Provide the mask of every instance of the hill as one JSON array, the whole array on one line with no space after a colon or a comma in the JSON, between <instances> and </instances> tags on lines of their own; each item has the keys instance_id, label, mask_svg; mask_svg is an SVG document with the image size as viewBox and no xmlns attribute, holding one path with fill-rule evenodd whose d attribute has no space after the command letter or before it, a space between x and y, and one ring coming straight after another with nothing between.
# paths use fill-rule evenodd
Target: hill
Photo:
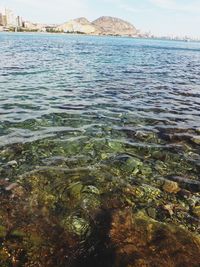
<instances>
[{"instance_id":1,"label":"hill","mask_svg":"<svg viewBox=\"0 0 200 267\"><path fill-rule=\"evenodd\" d=\"M92 22L88 21L87 19L83 17L72 20L69 21L57 26L54 30L59 31L70 33L79 33L95 35L104 35L125 36L137 36L138 32L136 28L131 24L130 23L118 18L106 16L103 16Z\"/></svg>"},{"instance_id":2,"label":"hill","mask_svg":"<svg viewBox=\"0 0 200 267\"><path fill-rule=\"evenodd\" d=\"M82 17L80 18L76 18L78 19L71 20L67 22L57 26L56 29L58 31L62 31L70 33L75 33L92 34L96 35L100 34L100 31L98 31L98 27L97 27L87 20L86 18Z\"/></svg>"},{"instance_id":3,"label":"hill","mask_svg":"<svg viewBox=\"0 0 200 267\"><path fill-rule=\"evenodd\" d=\"M131 36L136 36L138 33L137 29L131 24L130 23L118 18L106 16L103 16L92 22L93 26L94 24L97 28L101 29L102 34L109 35Z\"/></svg>"}]
</instances>

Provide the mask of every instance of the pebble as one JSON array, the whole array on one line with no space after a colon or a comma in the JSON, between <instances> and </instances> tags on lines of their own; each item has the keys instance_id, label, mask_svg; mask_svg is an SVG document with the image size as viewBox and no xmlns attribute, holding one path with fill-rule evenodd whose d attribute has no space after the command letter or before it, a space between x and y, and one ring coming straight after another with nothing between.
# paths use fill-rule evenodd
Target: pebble
<instances>
[{"instance_id":1,"label":"pebble","mask_svg":"<svg viewBox=\"0 0 200 267\"><path fill-rule=\"evenodd\" d=\"M187 190L183 189L182 189L178 192L179 196L186 198L192 197L191 196L191 192Z\"/></svg>"},{"instance_id":2,"label":"pebble","mask_svg":"<svg viewBox=\"0 0 200 267\"><path fill-rule=\"evenodd\" d=\"M14 189L19 186L17 183L13 183L11 184L5 188L6 191L10 191Z\"/></svg>"},{"instance_id":3,"label":"pebble","mask_svg":"<svg viewBox=\"0 0 200 267\"><path fill-rule=\"evenodd\" d=\"M200 206L197 206L193 207L192 212L193 210L193 214L197 217L200 218Z\"/></svg>"},{"instance_id":4,"label":"pebble","mask_svg":"<svg viewBox=\"0 0 200 267\"><path fill-rule=\"evenodd\" d=\"M19 165L18 164L16 160L14 160L9 162L8 161L7 166L11 166L11 167Z\"/></svg>"},{"instance_id":5,"label":"pebble","mask_svg":"<svg viewBox=\"0 0 200 267\"><path fill-rule=\"evenodd\" d=\"M172 181L166 180L165 181L163 186L163 190L169 193L173 193L175 194L180 191L180 187L179 187L178 183Z\"/></svg>"},{"instance_id":6,"label":"pebble","mask_svg":"<svg viewBox=\"0 0 200 267\"><path fill-rule=\"evenodd\" d=\"M195 136L197 137L193 137L192 140L194 143L200 145L200 136Z\"/></svg>"},{"instance_id":7,"label":"pebble","mask_svg":"<svg viewBox=\"0 0 200 267\"><path fill-rule=\"evenodd\" d=\"M200 181L198 180L192 180L194 179L178 176L170 176L167 178L175 182L179 182L177 183L183 188L192 192L196 193L200 192Z\"/></svg>"},{"instance_id":8,"label":"pebble","mask_svg":"<svg viewBox=\"0 0 200 267\"><path fill-rule=\"evenodd\" d=\"M171 217L174 213L173 208L174 206L170 204L165 204L167 205L163 205L163 209L168 212Z\"/></svg>"},{"instance_id":9,"label":"pebble","mask_svg":"<svg viewBox=\"0 0 200 267\"><path fill-rule=\"evenodd\" d=\"M147 212L148 216L154 219L156 218L157 213L155 208L151 207L150 206L147 210Z\"/></svg>"}]
</instances>

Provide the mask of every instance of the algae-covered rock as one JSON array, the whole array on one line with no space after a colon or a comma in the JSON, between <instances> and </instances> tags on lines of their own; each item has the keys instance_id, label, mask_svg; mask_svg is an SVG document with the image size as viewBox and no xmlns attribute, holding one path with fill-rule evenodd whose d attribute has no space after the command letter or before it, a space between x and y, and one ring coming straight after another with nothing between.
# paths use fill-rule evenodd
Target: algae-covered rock
<instances>
[{"instance_id":1,"label":"algae-covered rock","mask_svg":"<svg viewBox=\"0 0 200 267\"><path fill-rule=\"evenodd\" d=\"M69 142L61 141L58 147L49 140L39 142L39 146L35 143L31 145L25 145L27 150L21 161L16 157L18 163L17 168L8 168L25 173L16 181L16 176L8 182L2 181L0 198L1 206L0 213L1 225L5 224L5 228L0 229L0 238L5 239L4 247L11 255L7 262L12 258L19 260L19 266L31 267L36 266L54 267L73 266L121 267L166 266L174 267L199 266L197 255L199 251L199 239L194 235L183 229L183 227L197 233L199 220L199 191L198 170L194 162L187 161L181 147L179 153L173 153L173 148L165 149L148 146L134 146L124 145L116 134L116 140L105 136L101 128L94 131L87 132L98 138L86 138L86 142L73 140ZM26 163L29 159L34 166L38 164L36 170L26 173ZM160 142L156 136L149 136L142 135L143 141ZM82 262L78 265L74 264L74 258ZM14 154L10 159L4 159L7 163L15 158ZM87 257L90 264L84 264ZM103 218L99 219L103 213ZM100 264L102 259L104 264ZM137 211L141 212L133 214ZM94 258L90 255L94 254Z\"/></svg>"},{"instance_id":2,"label":"algae-covered rock","mask_svg":"<svg viewBox=\"0 0 200 267\"><path fill-rule=\"evenodd\" d=\"M78 182L73 182L75 183L71 183L67 189L71 197L76 198L74 199L79 199L81 198L81 194L83 187L82 183Z\"/></svg>"},{"instance_id":3,"label":"algae-covered rock","mask_svg":"<svg viewBox=\"0 0 200 267\"><path fill-rule=\"evenodd\" d=\"M141 203L142 205L150 203L156 201L160 197L162 193L160 189L158 188L157 188L144 184L140 186L130 186L124 189L125 197L125 199L131 201L131 200L136 202L140 205Z\"/></svg>"},{"instance_id":4,"label":"algae-covered rock","mask_svg":"<svg viewBox=\"0 0 200 267\"><path fill-rule=\"evenodd\" d=\"M125 171L130 172L133 174L137 174L140 170L141 166L142 168L143 163L138 158L134 158L132 157L128 159L127 160L124 165L123 168Z\"/></svg>"},{"instance_id":5,"label":"algae-covered rock","mask_svg":"<svg viewBox=\"0 0 200 267\"><path fill-rule=\"evenodd\" d=\"M153 172L151 167L147 165L143 165L141 169L141 174L146 177L150 176L151 174L152 176L152 172Z\"/></svg>"},{"instance_id":6,"label":"algae-covered rock","mask_svg":"<svg viewBox=\"0 0 200 267\"><path fill-rule=\"evenodd\" d=\"M6 236L7 230L6 232L6 227L5 226L1 226L0 224L0 238L4 238Z\"/></svg>"},{"instance_id":7,"label":"algae-covered rock","mask_svg":"<svg viewBox=\"0 0 200 267\"><path fill-rule=\"evenodd\" d=\"M166 153L164 151L156 150L157 151L153 151L151 156L153 156L151 157L157 160L165 160L166 156Z\"/></svg>"},{"instance_id":8,"label":"algae-covered rock","mask_svg":"<svg viewBox=\"0 0 200 267\"><path fill-rule=\"evenodd\" d=\"M109 147L112 151L117 152L123 151L123 147L122 143L121 143L117 141L109 141L108 144Z\"/></svg>"},{"instance_id":9,"label":"algae-covered rock","mask_svg":"<svg viewBox=\"0 0 200 267\"><path fill-rule=\"evenodd\" d=\"M133 267L138 266L159 266L168 267L187 266L198 267L200 263L200 238L177 226L163 224L151 219L142 212L134 214L130 208L123 210L116 210L112 215L111 229L109 234L111 242L111 246L115 249L115 254L114 267L129 266Z\"/></svg>"},{"instance_id":10,"label":"algae-covered rock","mask_svg":"<svg viewBox=\"0 0 200 267\"><path fill-rule=\"evenodd\" d=\"M200 205L198 206L193 207L192 211L194 215L198 217L199 219L200 217Z\"/></svg>"},{"instance_id":11,"label":"algae-covered rock","mask_svg":"<svg viewBox=\"0 0 200 267\"><path fill-rule=\"evenodd\" d=\"M80 206L83 210L84 208L85 213L91 213L98 209L100 206L100 199L98 195L92 194L83 194L82 198L81 199Z\"/></svg>"},{"instance_id":12,"label":"algae-covered rock","mask_svg":"<svg viewBox=\"0 0 200 267\"><path fill-rule=\"evenodd\" d=\"M107 153L102 153L101 155L101 159L104 160L108 159L109 158L109 154Z\"/></svg>"},{"instance_id":13,"label":"algae-covered rock","mask_svg":"<svg viewBox=\"0 0 200 267\"><path fill-rule=\"evenodd\" d=\"M66 231L78 236L82 237L86 235L90 228L89 222L87 221L83 218L76 216L69 216L68 218L64 219L61 221L61 225Z\"/></svg>"},{"instance_id":14,"label":"algae-covered rock","mask_svg":"<svg viewBox=\"0 0 200 267\"><path fill-rule=\"evenodd\" d=\"M82 192L83 193L92 194L99 195L100 193L99 189L96 187L92 185L90 185L83 187Z\"/></svg>"},{"instance_id":15,"label":"algae-covered rock","mask_svg":"<svg viewBox=\"0 0 200 267\"><path fill-rule=\"evenodd\" d=\"M147 210L147 212L148 216L154 219L156 218L156 216L157 212L155 208L151 207L150 206Z\"/></svg>"},{"instance_id":16,"label":"algae-covered rock","mask_svg":"<svg viewBox=\"0 0 200 267\"><path fill-rule=\"evenodd\" d=\"M161 161L157 161L155 165L155 169L162 175L166 173L167 167L165 163Z\"/></svg>"},{"instance_id":17,"label":"algae-covered rock","mask_svg":"<svg viewBox=\"0 0 200 267\"><path fill-rule=\"evenodd\" d=\"M196 136L192 138L192 140L195 144L200 145L200 136Z\"/></svg>"}]
</instances>

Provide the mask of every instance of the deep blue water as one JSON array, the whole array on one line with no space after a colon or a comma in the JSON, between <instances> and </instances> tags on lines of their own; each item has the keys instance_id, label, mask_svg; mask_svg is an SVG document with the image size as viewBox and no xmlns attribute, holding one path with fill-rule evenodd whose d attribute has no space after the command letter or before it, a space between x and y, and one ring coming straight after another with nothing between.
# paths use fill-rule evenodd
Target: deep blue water
<instances>
[{"instance_id":1,"label":"deep blue water","mask_svg":"<svg viewBox=\"0 0 200 267\"><path fill-rule=\"evenodd\" d=\"M160 222L181 227L197 234L199 233L200 179L200 43L108 37L97 37L77 35L0 33L0 200L2 204L0 210L0 242L2 237L2 225L11 232L11 236L6 236L2 254L8 251L3 262L8 264L14 259L29 264L19 266L42 266L36 264L37 260L45 262L47 256L50 263L44 266L69 266L66 260L73 251L68 250L65 254L67 232L75 236L82 246L86 231L88 237L94 232L93 227L100 211L124 208L128 206L134 214L144 214L154 220L161 227ZM89 241L96 259L106 260L99 249L100 245L94 238ZM171 251L173 266L185 266L175 252ZM20 242L14 235L18 250L13 247L11 225L14 230L20 231ZM106 228L106 236L110 235L108 226L103 219L97 229ZM63 243L63 255L57 258L59 247ZM173 229L174 241L181 239ZM112 266L105 262L97 266ZM44 241L35 245L34 239ZM187 233L185 240L193 240ZM101 246L110 247L102 242ZM117 220L119 213L112 220ZM110 226L117 225L120 220ZM162 246L168 248L168 243ZM22 257L19 251L24 253Z\"/></svg>"}]
</instances>

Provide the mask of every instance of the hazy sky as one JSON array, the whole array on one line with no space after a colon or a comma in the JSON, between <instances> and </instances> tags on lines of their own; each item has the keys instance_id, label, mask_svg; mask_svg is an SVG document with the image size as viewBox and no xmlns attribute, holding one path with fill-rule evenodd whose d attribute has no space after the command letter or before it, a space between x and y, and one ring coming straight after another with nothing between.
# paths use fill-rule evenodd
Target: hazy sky
<instances>
[{"instance_id":1,"label":"hazy sky","mask_svg":"<svg viewBox=\"0 0 200 267\"><path fill-rule=\"evenodd\" d=\"M139 29L143 31L150 31L155 34L160 35L187 35L195 37L200 37L200 0L0 0L0 5L8 7L14 10L19 15L23 16L24 19L44 23L61 23L73 18L84 16L91 20L93 20L102 15L107 15L119 17L129 21L135 25Z\"/></svg>"}]
</instances>

